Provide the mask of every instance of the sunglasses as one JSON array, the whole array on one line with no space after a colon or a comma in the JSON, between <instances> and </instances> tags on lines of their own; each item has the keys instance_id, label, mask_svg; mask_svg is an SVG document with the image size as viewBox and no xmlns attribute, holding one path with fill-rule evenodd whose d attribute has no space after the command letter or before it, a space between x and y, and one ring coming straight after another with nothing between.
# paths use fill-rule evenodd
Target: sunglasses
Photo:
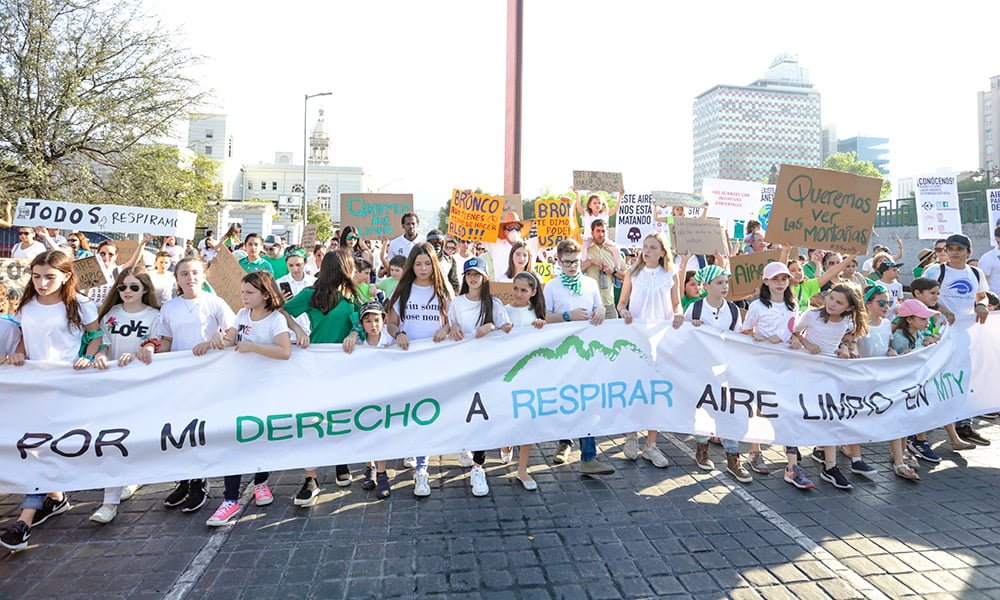
<instances>
[{"instance_id":1,"label":"sunglasses","mask_svg":"<svg viewBox=\"0 0 1000 600\"><path fill-rule=\"evenodd\" d=\"M935 247L934 252L938 253L942 253L947 252L946 248L936 248Z\"/></svg>"},{"instance_id":2,"label":"sunglasses","mask_svg":"<svg viewBox=\"0 0 1000 600\"><path fill-rule=\"evenodd\" d=\"M520 231L522 230L522 226L518 225L509 225L505 227L505 231L509 232L512 231Z\"/></svg>"},{"instance_id":3,"label":"sunglasses","mask_svg":"<svg viewBox=\"0 0 1000 600\"><path fill-rule=\"evenodd\" d=\"M351 240L355 240L355 241L359 240L359 237L357 236L350 235L346 237L346 240L350 241Z\"/></svg>"},{"instance_id":4,"label":"sunglasses","mask_svg":"<svg viewBox=\"0 0 1000 600\"><path fill-rule=\"evenodd\" d=\"M138 292L142 289L140 285L136 284L124 285L126 284L121 284L116 287L118 292L123 292L127 290L131 290L133 292Z\"/></svg>"},{"instance_id":5,"label":"sunglasses","mask_svg":"<svg viewBox=\"0 0 1000 600\"><path fill-rule=\"evenodd\" d=\"M27 231L19 231L18 234L20 236L27 236L31 234L31 232Z\"/></svg>"},{"instance_id":6,"label":"sunglasses","mask_svg":"<svg viewBox=\"0 0 1000 600\"><path fill-rule=\"evenodd\" d=\"M479 246L474 249L478 252L485 252L487 248Z\"/></svg>"},{"instance_id":7,"label":"sunglasses","mask_svg":"<svg viewBox=\"0 0 1000 600\"><path fill-rule=\"evenodd\" d=\"M877 300L876 303L877 303L879 307L884 308L888 306L889 306L890 302L887 300Z\"/></svg>"}]
</instances>

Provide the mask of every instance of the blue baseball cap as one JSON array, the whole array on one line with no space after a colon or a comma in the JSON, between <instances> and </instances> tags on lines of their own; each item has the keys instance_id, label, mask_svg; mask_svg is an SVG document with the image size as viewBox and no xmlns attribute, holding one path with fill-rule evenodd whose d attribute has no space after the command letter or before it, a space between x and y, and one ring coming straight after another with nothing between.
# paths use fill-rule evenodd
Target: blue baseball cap
<instances>
[{"instance_id":1,"label":"blue baseball cap","mask_svg":"<svg viewBox=\"0 0 1000 600\"><path fill-rule=\"evenodd\" d=\"M463 274L467 273L470 271L476 271L487 277L488 275L488 268L486 260L480 257L471 257L464 263Z\"/></svg>"}]
</instances>

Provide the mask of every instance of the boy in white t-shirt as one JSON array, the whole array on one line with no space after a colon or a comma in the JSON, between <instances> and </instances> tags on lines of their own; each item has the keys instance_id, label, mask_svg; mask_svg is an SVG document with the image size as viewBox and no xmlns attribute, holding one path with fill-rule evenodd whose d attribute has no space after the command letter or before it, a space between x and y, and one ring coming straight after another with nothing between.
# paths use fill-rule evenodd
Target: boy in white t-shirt
<instances>
[{"instance_id":1,"label":"boy in white t-shirt","mask_svg":"<svg viewBox=\"0 0 1000 600\"><path fill-rule=\"evenodd\" d=\"M560 275L552 279L545 287L543 293L546 310L546 322L551 323L588 320L595 326L604 323L605 312L597 282L593 279L582 275L581 270L581 259L582 247L574 240L568 239L560 242L557 248L557 263L560 268ZM616 471L613 466L598 459L596 452L596 441L594 437L580 438L581 454L581 474L598 475L612 474ZM553 460L558 464L568 462L572 441L568 439L561 439Z\"/></svg>"},{"instance_id":2,"label":"boy in white t-shirt","mask_svg":"<svg viewBox=\"0 0 1000 600\"><path fill-rule=\"evenodd\" d=\"M890 303L888 319L892 320L896 310L903 301L903 286L898 280L900 268L905 263L886 260L879 265L878 270L880 275L880 279L877 283L886 290Z\"/></svg>"}]
</instances>

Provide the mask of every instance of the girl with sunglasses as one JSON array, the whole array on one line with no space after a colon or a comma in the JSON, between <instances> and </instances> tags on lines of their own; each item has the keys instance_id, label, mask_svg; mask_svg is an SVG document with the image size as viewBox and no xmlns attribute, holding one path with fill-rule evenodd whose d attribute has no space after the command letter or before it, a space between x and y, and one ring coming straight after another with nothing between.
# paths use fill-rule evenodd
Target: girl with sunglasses
<instances>
[{"instance_id":1,"label":"girl with sunglasses","mask_svg":"<svg viewBox=\"0 0 1000 600\"><path fill-rule=\"evenodd\" d=\"M94 368L107 369L110 360L117 361L118 367L124 367L137 359L147 365L151 363L153 355L159 348L158 334L159 324L159 304L152 281L147 273L132 266L120 271L97 315L103 335L102 344L94 359ZM91 515L90 520L102 524L110 523L116 516L119 503L131 497L139 487L134 485L105 488L103 504Z\"/></svg>"}]
</instances>

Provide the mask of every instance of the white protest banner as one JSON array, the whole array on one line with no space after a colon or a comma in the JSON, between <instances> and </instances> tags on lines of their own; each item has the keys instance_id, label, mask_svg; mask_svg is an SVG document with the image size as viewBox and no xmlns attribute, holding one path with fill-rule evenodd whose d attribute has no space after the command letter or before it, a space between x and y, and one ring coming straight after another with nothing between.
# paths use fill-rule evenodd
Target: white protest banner
<instances>
[{"instance_id":1,"label":"white protest banner","mask_svg":"<svg viewBox=\"0 0 1000 600\"><path fill-rule=\"evenodd\" d=\"M111 232L135 234L149 233L155 236L173 236L185 239L193 239L196 220L196 214L187 211L106 204L92 205L57 201L20 198L14 216L14 224L20 226L43 226L49 228L77 230L88 232Z\"/></svg>"},{"instance_id":2,"label":"white protest banner","mask_svg":"<svg viewBox=\"0 0 1000 600\"><path fill-rule=\"evenodd\" d=\"M917 177L915 191L915 198L918 226L918 239L938 239L962 231L960 208L956 176L937 176Z\"/></svg>"},{"instance_id":3,"label":"white protest banner","mask_svg":"<svg viewBox=\"0 0 1000 600\"><path fill-rule=\"evenodd\" d=\"M986 191L989 220L989 229L991 234L996 227L1000 227L1000 189L990 189Z\"/></svg>"},{"instance_id":4,"label":"white protest banner","mask_svg":"<svg viewBox=\"0 0 1000 600\"><path fill-rule=\"evenodd\" d=\"M157 355L151 363L76 372L67 364L29 362L23 367L2 366L5 418L0 421L0 492L45 492L299 468L303 465L350 464L380 457L447 454L458 451L649 429L715 435L730 439L792 445L832 445L887 440L995 410L1000 404L990 382L1000 364L1000 318L968 331L950 327L939 343L899 357L843 360L753 342L748 336L686 325L674 331L669 323L566 323L435 344L428 340L413 343L408 351L359 349L347 356L337 345L295 349L289 362L229 351L213 351L199 358L186 351ZM183 381L184 393L170 393L169 401L137 402L137 398L163 398ZM366 390L363 394L337 394L330 390ZM375 383L405 373L405 381ZM977 362L971 367L968 348L971 342Z\"/></svg>"},{"instance_id":5,"label":"white protest banner","mask_svg":"<svg viewBox=\"0 0 1000 600\"><path fill-rule=\"evenodd\" d=\"M727 228L727 232L733 234L733 221L745 221L757 218L762 195L762 184L758 182L708 178L703 181L702 196L708 204L707 216L719 219Z\"/></svg>"},{"instance_id":6,"label":"white protest banner","mask_svg":"<svg viewBox=\"0 0 1000 600\"><path fill-rule=\"evenodd\" d=\"M616 230L615 243L621 248L637 248L641 247L646 236L659 230L654 219L654 208L651 194L640 194L626 193L620 198L616 216Z\"/></svg>"},{"instance_id":7,"label":"white protest banner","mask_svg":"<svg viewBox=\"0 0 1000 600\"><path fill-rule=\"evenodd\" d=\"M761 230L766 232L770 218L770 214L775 195L776 185L772 184L761 184L761 203L758 212L757 220L761 223Z\"/></svg>"}]
</instances>

